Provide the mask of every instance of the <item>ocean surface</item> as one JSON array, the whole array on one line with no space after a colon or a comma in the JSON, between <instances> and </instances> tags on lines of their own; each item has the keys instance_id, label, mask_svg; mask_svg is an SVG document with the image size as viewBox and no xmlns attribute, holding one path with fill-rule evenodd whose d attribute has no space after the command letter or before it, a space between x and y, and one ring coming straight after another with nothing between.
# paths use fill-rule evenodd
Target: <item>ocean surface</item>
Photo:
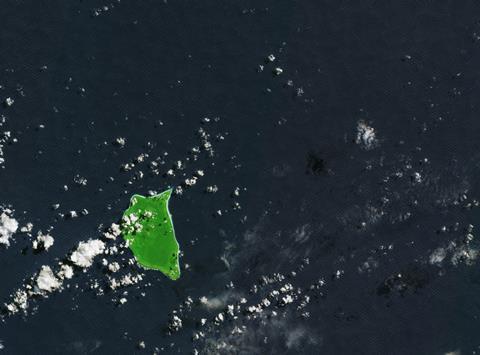
<instances>
[{"instance_id":1,"label":"ocean surface","mask_svg":"<svg viewBox=\"0 0 480 355\"><path fill-rule=\"evenodd\" d=\"M119 220L131 196L181 186L183 191L171 197L170 208L181 249L182 278L173 282L159 273L128 264L128 249L120 256L122 271L143 274L141 282L112 291L108 286L110 276L101 261L118 256L98 256L93 267L77 271L59 292L30 297L28 311L10 315L4 310L0 325L1 354L130 354L134 353L211 354L474 354L479 351L480 279L479 246L474 232L480 227L480 184L480 3L475 1L204 1L182 0L38 1L10 0L0 7L0 102L12 97L14 104L0 108L5 120L0 133L10 132L12 138L3 147L4 162L0 167L0 205L11 209L20 226L33 223L32 235L16 232L8 248L0 246L0 304L8 303L14 291L34 278L43 264L54 267L66 259L79 242L102 237L104 228ZM37 231L50 232L56 243L47 251L35 253L31 245ZM181 318L182 327L172 327L173 314ZM184 182L192 176L197 177L193 187ZM77 210L78 218L60 216ZM87 179L86 186L75 182L79 176ZM216 193L205 192L209 186L219 187ZM122 165L133 162L134 167L127 171ZM125 146L116 143L117 138L125 138ZM135 158L147 154L144 162Z\"/></svg>"}]
</instances>

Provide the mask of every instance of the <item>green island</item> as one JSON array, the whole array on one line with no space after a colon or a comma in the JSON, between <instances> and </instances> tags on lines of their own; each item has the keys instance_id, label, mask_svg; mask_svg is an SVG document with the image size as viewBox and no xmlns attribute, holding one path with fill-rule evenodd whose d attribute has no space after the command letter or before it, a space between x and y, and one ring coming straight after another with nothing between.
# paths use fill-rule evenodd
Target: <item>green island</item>
<instances>
[{"instance_id":1,"label":"green island","mask_svg":"<svg viewBox=\"0 0 480 355\"><path fill-rule=\"evenodd\" d=\"M133 195L130 200L130 205L123 215L121 226L122 234L138 263L146 269L152 269L160 271L172 280L176 280L180 277L179 256L179 245L176 239L172 218L168 208L169 199L172 193L172 188L159 194L149 197L142 196L137 194Z\"/></svg>"}]
</instances>

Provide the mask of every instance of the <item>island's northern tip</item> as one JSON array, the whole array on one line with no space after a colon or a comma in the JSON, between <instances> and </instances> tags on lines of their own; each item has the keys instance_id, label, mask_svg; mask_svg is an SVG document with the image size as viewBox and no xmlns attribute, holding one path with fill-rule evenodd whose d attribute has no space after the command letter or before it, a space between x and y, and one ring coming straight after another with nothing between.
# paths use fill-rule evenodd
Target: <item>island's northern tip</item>
<instances>
[{"instance_id":1,"label":"island's northern tip","mask_svg":"<svg viewBox=\"0 0 480 355\"><path fill-rule=\"evenodd\" d=\"M172 189L168 189L159 194L147 197L137 194L133 195L130 200L130 205L123 215L122 220L122 234L138 263L146 269L152 269L160 271L172 280L176 280L180 277L179 256L179 245L176 239L175 234L172 217L169 210L168 205L172 193Z\"/></svg>"}]
</instances>

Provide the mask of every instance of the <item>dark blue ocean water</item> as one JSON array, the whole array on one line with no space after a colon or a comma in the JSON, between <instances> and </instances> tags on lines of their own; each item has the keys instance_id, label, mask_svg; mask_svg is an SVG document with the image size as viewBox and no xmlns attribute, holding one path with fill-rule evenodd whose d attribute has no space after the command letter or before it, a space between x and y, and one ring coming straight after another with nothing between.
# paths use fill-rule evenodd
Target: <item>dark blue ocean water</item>
<instances>
[{"instance_id":1,"label":"dark blue ocean water","mask_svg":"<svg viewBox=\"0 0 480 355\"><path fill-rule=\"evenodd\" d=\"M35 303L36 311L32 315L10 317L0 324L0 337L6 354L126 354L138 352L137 342L144 339L149 353L164 346L164 353L208 352L202 341L192 345L191 339L197 315L185 318L183 330L169 337L164 330L171 312L188 297L220 295L231 280L239 293L255 299L250 290L263 274L289 274L307 256L311 264L293 283L304 289L322 277L327 281L322 294L316 293L308 307L308 319L293 307L289 308L282 323L259 324L240 319L255 336L243 337L225 353L442 354L455 350L469 355L478 349L480 272L476 261L430 265L428 256L437 248L462 239L466 226L480 223L480 211L461 207L479 197L479 176L480 6L476 1L359 1L129 1L5 1L0 8L0 99L15 98L14 106L2 108L7 128L19 141L4 148L6 164L0 171L0 204L11 204L20 223L32 222L38 230L54 225L55 246L47 253L32 255L29 238L19 234L10 248L0 250L0 297L5 303L13 290L42 266L62 259L80 241L99 236L98 226L116 222L128 203L130 194L161 190L182 180L149 175L129 186L129 175L120 172L120 165L147 151L153 158L168 151L167 165L188 156L188 150L199 143L196 134L202 117L221 118L206 128L213 135L220 132L226 139L215 143L215 158L202 157L192 165L207 172L201 183L170 202L178 238L190 268L177 283L147 271L146 297L133 290L126 305L117 308L109 294L99 297L83 287L68 289ZM379 145L368 151L355 143L357 121L364 120L375 128ZM62 211L88 209L90 215L72 220L56 220L50 205L60 202ZM95 268L76 277L73 284L100 277L102 272ZM233 212L231 193L236 187L245 188L238 199L242 209ZM308 334L292 344L287 335L301 328ZM89 180L86 188L75 186L71 180L78 174ZM123 150L110 144L117 137L126 137L127 143ZM358 271L369 257L377 263L370 271ZM223 341L220 325L217 332L207 334L213 343ZM203 192L205 186L217 184L220 191L212 196ZM425 180L416 186L410 176L419 170ZM285 71L277 77L271 73L276 65ZM273 64L264 60L271 52L277 57ZM230 211L219 218L213 215L219 209ZM97 16L94 9L109 7ZM304 239L298 237L303 227L307 234ZM225 254L235 263L225 264ZM445 224L447 233L437 232Z\"/></svg>"}]
</instances>

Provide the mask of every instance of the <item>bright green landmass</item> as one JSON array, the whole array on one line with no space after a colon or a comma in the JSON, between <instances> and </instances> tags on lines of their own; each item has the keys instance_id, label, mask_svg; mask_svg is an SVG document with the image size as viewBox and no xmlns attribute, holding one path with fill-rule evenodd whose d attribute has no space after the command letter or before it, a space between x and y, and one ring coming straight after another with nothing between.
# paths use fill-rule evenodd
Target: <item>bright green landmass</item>
<instances>
[{"instance_id":1,"label":"bright green landmass","mask_svg":"<svg viewBox=\"0 0 480 355\"><path fill-rule=\"evenodd\" d=\"M139 195L132 195L129 208L124 212L122 220L122 233L139 264L148 269L154 269L160 271L172 280L176 280L180 277L179 256L179 245L175 237L175 233L171 215L168 208L168 203L173 190L169 189L159 194L150 197L146 197Z\"/></svg>"}]
</instances>

